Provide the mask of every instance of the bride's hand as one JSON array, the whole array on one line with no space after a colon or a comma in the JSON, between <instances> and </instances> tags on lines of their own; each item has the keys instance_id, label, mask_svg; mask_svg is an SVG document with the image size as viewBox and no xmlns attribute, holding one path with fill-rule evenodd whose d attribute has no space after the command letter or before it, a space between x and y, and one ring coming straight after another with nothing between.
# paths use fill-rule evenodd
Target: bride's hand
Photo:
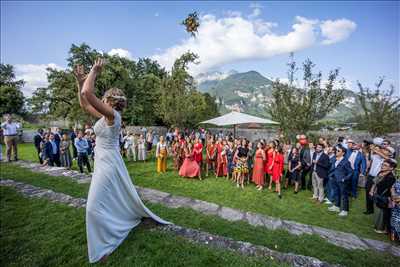
<instances>
[{"instance_id":1,"label":"bride's hand","mask_svg":"<svg viewBox=\"0 0 400 267\"><path fill-rule=\"evenodd\" d=\"M93 66L92 67L91 72L92 70L95 74L99 74L100 73L102 69L105 64L105 59L99 58L97 58Z\"/></svg>"},{"instance_id":2,"label":"bride's hand","mask_svg":"<svg viewBox=\"0 0 400 267\"><path fill-rule=\"evenodd\" d=\"M82 65L79 65L75 66L73 73L77 81L80 85L84 85L83 84L87 77L87 74L84 73L84 69Z\"/></svg>"}]
</instances>

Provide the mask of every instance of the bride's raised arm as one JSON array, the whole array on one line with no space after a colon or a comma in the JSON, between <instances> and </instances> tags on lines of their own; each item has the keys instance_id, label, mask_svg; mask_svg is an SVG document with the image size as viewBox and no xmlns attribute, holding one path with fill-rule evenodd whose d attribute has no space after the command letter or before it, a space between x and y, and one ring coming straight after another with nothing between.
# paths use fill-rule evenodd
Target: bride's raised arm
<instances>
[{"instance_id":1,"label":"bride's raised arm","mask_svg":"<svg viewBox=\"0 0 400 267\"><path fill-rule=\"evenodd\" d=\"M78 65L74 67L73 73L77 82L79 103L82 109L87 112L91 115L97 118L103 117L102 116L102 114L101 114L89 104L85 97L81 94L82 89L85 79L86 81L87 76L84 72L84 69L82 65Z\"/></svg>"},{"instance_id":2,"label":"bride's raised arm","mask_svg":"<svg viewBox=\"0 0 400 267\"><path fill-rule=\"evenodd\" d=\"M96 97L94 90L95 80L97 76L101 71L105 63L104 59L99 58L95 62L88 75L84 82L81 94L88 102L94 109L106 118L108 122L113 123L114 119L114 112L112 107L106 103Z\"/></svg>"}]
</instances>

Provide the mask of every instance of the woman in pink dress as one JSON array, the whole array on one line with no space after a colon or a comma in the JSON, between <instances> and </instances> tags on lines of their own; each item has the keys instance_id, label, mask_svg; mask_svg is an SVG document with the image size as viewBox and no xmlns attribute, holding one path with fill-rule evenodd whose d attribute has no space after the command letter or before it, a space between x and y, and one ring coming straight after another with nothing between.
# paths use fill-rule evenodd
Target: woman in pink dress
<instances>
[{"instance_id":1,"label":"woman in pink dress","mask_svg":"<svg viewBox=\"0 0 400 267\"><path fill-rule=\"evenodd\" d=\"M275 142L271 141L268 145L268 147L266 151L266 156L267 160L265 166L265 172L268 177L269 175L269 185L268 189L271 190L272 188L272 176L273 168L275 160L275 154L276 154L275 150L276 146Z\"/></svg>"},{"instance_id":2,"label":"woman in pink dress","mask_svg":"<svg viewBox=\"0 0 400 267\"><path fill-rule=\"evenodd\" d=\"M265 152L263 148L263 146L261 142L260 141L257 145L257 149L255 154L253 171L252 180L257 186L257 190L262 190L265 182L264 176L264 163L266 158L265 156Z\"/></svg>"},{"instance_id":3,"label":"woman in pink dress","mask_svg":"<svg viewBox=\"0 0 400 267\"><path fill-rule=\"evenodd\" d=\"M179 176L192 178L197 177L201 180L200 172L200 168L196 161L194 160L193 145L189 142L185 147L184 149L185 157L184 161L179 171Z\"/></svg>"},{"instance_id":4,"label":"woman in pink dress","mask_svg":"<svg viewBox=\"0 0 400 267\"><path fill-rule=\"evenodd\" d=\"M199 138L195 138L195 142L193 148L194 155L194 159L198 164L200 168L200 172L201 172L203 159L203 146Z\"/></svg>"},{"instance_id":5,"label":"woman in pink dress","mask_svg":"<svg viewBox=\"0 0 400 267\"><path fill-rule=\"evenodd\" d=\"M280 184L281 178L283 174L284 166L284 161L283 150L281 146L278 146L275 152L275 156L274 163L272 171L272 178L271 180L275 183L276 187L275 191L278 193L279 198L281 198L281 188Z\"/></svg>"},{"instance_id":6,"label":"woman in pink dress","mask_svg":"<svg viewBox=\"0 0 400 267\"><path fill-rule=\"evenodd\" d=\"M219 138L217 142L216 148L217 152L217 160L216 177L220 177L222 176L226 177L227 173L227 159L225 149L224 151L225 145L224 141L222 141L222 138Z\"/></svg>"}]
</instances>

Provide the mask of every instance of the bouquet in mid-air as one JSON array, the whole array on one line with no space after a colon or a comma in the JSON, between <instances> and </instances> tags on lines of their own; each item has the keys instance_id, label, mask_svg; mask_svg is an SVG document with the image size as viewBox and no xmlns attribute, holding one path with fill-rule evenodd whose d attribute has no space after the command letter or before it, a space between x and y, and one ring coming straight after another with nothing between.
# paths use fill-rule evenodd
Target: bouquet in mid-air
<instances>
[{"instance_id":1,"label":"bouquet in mid-air","mask_svg":"<svg viewBox=\"0 0 400 267\"><path fill-rule=\"evenodd\" d=\"M185 25L186 29L187 32L194 36L196 35L199 25L200 27L199 18L197 12L192 12L194 13L190 13L186 19L180 24Z\"/></svg>"}]
</instances>

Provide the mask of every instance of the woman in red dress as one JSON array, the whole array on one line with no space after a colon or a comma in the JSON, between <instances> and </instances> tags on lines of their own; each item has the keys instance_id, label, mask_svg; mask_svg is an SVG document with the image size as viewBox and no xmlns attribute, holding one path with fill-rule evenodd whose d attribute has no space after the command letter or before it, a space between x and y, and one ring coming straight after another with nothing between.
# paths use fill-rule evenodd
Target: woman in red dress
<instances>
[{"instance_id":1,"label":"woman in red dress","mask_svg":"<svg viewBox=\"0 0 400 267\"><path fill-rule=\"evenodd\" d=\"M216 153L215 149L215 145L214 140L212 136L211 135L207 141L206 150L206 176L208 176L208 171L211 170L215 170Z\"/></svg>"},{"instance_id":2,"label":"woman in red dress","mask_svg":"<svg viewBox=\"0 0 400 267\"><path fill-rule=\"evenodd\" d=\"M275 183L276 187L275 191L279 193L278 194L279 198L281 198L281 188L280 184L281 178L283 174L284 166L284 159L283 150L281 146L278 146L275 152L275 156L274 163L272 171L272 178L271 180Z\"/></svg>"},{"instance_id":3,"label":"woman in red dress","mask_svg":"<svg viewBox=\"0 0 400 267\"><path fill-rule=\"evenodd\" d=\"M266 158L265 156L265 152L263 146L261 142L260 141L257 145L257 149L255 154L254 163L253 169L252 180L257 186L257 190L262 190L265 182L264 177L265 179L264 163Z\"/></svg>"},{"instance_id":4,"label":"woman in red dress","mask_svg":"<svg viewBox=\"0 0 400 267\"><path fill-rule=\"evenodd\" d=\"M195 138L195 141L193 149L194 154L194 158L196 162L197 162L200 168L200 172L201 172L203 159L203 146L199 138Z\"/></svg>"},{"instance_id":5,"label":"woman in red dress","mask_svg":"<svg viewBox=\"0 0 400 267\"><path fill-rule=\"evenodd\" d=\"M200 172L200 168L196 161L194 160L194 156L192 144L188 143L185 147L184 149L185 153L185 158L181 167L179 171L179 176L186 177L191 177L189 178L197 177L201 180Z\"/></svg>"},{"instance_id":6,"label":"woman in red dress","mask_svg":"<svg viewBox=\"0 0 400 267\"><path fill-rule=\"evenodd\" d=\"M268 145L266 152L266 156L265 171L267 178L269 175L269 185L268 189L271 190L272 188L272 172L275 160L275 154L276 154L275 150L276 146L275 142L271 141Z\"/></svg>"},{"instance_id":7,"label":"woman in red dress","mask_svg":"<svg viewBox=\"0 0 400 267\"><path fill-rule=\"evenodd\" d=\"M226 176L227 174L227 161L226 154L224 150L225 145L224 144L225 141L222 141L222 138L219 138L216 145L217 157L217 166L215 174L216 174L216 177Z\"/></svg>"}]
</instances>

